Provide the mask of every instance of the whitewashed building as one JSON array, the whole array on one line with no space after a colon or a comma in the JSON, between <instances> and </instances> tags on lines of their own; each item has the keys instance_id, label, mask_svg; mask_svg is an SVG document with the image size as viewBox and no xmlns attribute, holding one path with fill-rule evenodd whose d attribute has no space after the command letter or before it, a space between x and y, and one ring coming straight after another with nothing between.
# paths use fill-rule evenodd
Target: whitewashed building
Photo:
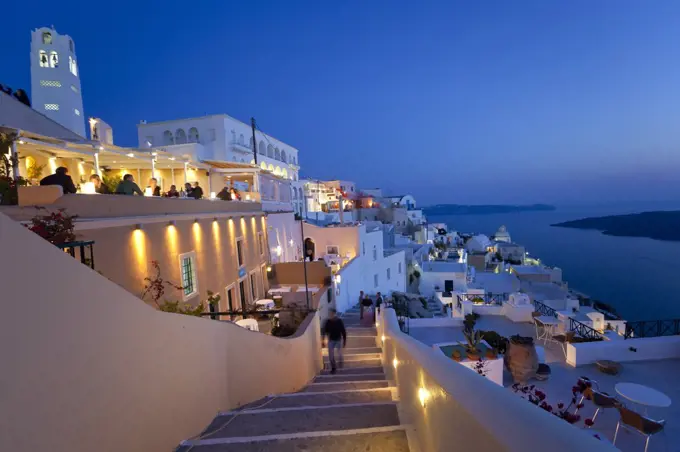
<instances>
[{"instance_id":1,"label":"whitewashed building","mask_svg":"<svg viewBox=\"0 0 680 452\"><path fill-rule=\"evenodd\" d=\"M224 114L218 114L200 117L156 122L151 123L143 121L137 125L139 148L147 148L162 149L172 153L184 155L195 160L206 161L214 161L256 164L261 168L285 179L298 180L300 168L297 149L271 136L262 133L258 130L255 135L257 143L253 145L251 125Z\"/></svg>"},{"instance_id":2,"label":"whitewashed building","mask_svg":"<svg viewBox=\"0 0 680 452\"><path fill-rule=\"evenodd\" d=\"M85 122L79 70L73 39L67 35L61 35L53 28L42 27L31 31L31 53L30 58L32 107L36 110L80 136L85 138Z\"/></svg>"}]
</instances>

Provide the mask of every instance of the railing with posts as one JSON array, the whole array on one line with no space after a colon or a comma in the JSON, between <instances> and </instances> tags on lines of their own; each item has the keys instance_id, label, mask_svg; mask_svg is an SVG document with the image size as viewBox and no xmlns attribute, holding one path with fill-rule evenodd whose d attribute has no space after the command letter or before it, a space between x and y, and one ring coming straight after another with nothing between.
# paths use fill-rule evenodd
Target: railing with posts
<instances>
[{"instance_id":1,"label":"railing with posts","mask_svg":"<svg viewBox=\"0 0 680 452\"><path fill-rule=\"evenodd\" d=\"M625 339L669 336L680 335L680 319L670 319L666 320L642 321L627 322L624 337Z\"/></svg>"},{"instance_id":2,"label":"railing with posts","mask_svg":"<svg viewBox=\"0 0 680 452\"><path fill-rule=\"evenodd\" d=\"M585 324L570 317L569 320L569 331L573 331L579 336L586 339L595 340L602 339L602 335L596 330Z\"/></svg>"},{"instance_id":3,"label":"railing with posts","mask_svg":"<svg viewBox=\"0 0 680 452\"><path fill-rule=\"evenodd\" d=\"M458 294L458 301L470 301L479 304L484 304L489 305L491 304L502 305L503 302L509 300L509 293L489 293L482 294L471 294L467 293L463 294Z\"/></svg>"},{"instance_id":4,"label":"railing with posts","mask_svg":"<svg viewBox=\"0 0 680 452\"><path fill-rule=\"evenodd\" d=\"M79 241L75 242L71 242L60 244L55 245L76 259L76 249L80 250L79 251L79 256L81 263L88 266L93 269L95 268L94 263L94 256L93 249L94 241Z\"/></svg>"},{"instance_id":5,"label":"railing with posts","mask_svg":"<svg viewBox=\"0 0 680 452\"><path fill-rule=\"evenodd\" d=\"M542 315L551 316L557 318L558 315L556 310L550 307L539 301L535 300L534 301L534 306L537 312L541 313Z\"/></svg>"}]
</instances>

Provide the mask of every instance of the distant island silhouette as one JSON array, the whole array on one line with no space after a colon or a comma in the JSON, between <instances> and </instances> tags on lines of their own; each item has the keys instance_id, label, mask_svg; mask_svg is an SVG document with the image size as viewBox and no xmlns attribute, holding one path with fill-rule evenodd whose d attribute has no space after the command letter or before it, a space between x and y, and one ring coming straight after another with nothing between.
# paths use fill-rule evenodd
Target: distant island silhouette
<instances>
[{"instance_id":1,"label":"distant island silhouette","mask_svg":"<svg viewBox=\"0 0 680 452\"><path fill-rule=\"evenodd\" d=\"M555 206L543 204L521 205L471 205L449 204L438 204L436 205L424 207L423 210L426 215L466 215L491 214L508 213L530 211L552 211L556 209Z\"/></svg>"},{"instance_id":2,"label":"distant island silhouette","mask_svg":"<svg viewBox=\"0 0 680 452\"><path fill-rule=\"evenodd\" d=\"M550 226L598 230L605 235L635 237L643 237L666 241L680 241L680 211L652 211L643 213L586 218L554 224Z\"/></svg>"}]
</instances>

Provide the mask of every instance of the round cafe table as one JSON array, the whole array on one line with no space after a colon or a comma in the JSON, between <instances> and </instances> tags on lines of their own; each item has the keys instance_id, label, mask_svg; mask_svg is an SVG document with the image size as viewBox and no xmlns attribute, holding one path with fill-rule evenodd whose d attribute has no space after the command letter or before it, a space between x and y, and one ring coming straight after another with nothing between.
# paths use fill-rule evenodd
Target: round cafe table
<instances>
[{"instance_id":1,"label":"round cafe table","mask_svg":"<svg viewBox=\"0 0 680 452\"><path fill-rule=\"evenodd\" d=\"M616 392L622 397L635 403L644 406L646 411L646 407L658 407L663 408L671 406L671 399L665 394L652 388L642 385L634 383L618 383L615 387Z\"/></svg>"}]
</instances>

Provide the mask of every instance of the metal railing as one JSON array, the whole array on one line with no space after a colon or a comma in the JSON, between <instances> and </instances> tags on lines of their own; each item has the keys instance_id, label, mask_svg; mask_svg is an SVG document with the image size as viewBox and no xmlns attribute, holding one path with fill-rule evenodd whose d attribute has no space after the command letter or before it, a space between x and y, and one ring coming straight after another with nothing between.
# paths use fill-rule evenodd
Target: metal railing
<instances>
[{"instance_id":1,"label":"metal railing","mask_svg":"<svg viewBox=\"0 0 680 452\"><path fill-rule=\"evenodd\" d=\"M536 300L534 300L534 306L537 312L541 313L542 315L551 316L557 318L558 315L556 310L548 306L543 303Z\"/></svg>"},{"instance_id":2,"label":"metal railing","mask_svg":"<svg viewBox=\"0 0 680 452\"><path fill-rule=\"evenodd\" d=\"M569 320L569 331L572 331L582 338L594 340L602 339L602 335L596 330L585 324L570 317Z\"/></svg>"},{"instance_id":3,"label":"metal railing","mask_svg":"<svg viewBox=\"0 0 680 452\"><path fill-rule=\"evenodd\" d=\"M75 242L71 242L55 245L76 259L76 249L80 250L79 251L79 255L81 263L88 266L93 269L95 268L94 263L94 256L93 249L94 241L79 241ZM87 249L89 252L89 257L85 255Z\"/></svg>"},{"instance_id":4,"label":"metal railing","mask_svg":"<svg viewBox=\"0 0 680 452\"><path fill-rule=\"evenodd\" d=\"M669 319L667 320L641 321L627 322L624 337L625 339L638 338L644 338L680 335L680 319Z\"/></svg>"},{"instance_id":5,"label":"metal railing","mask_svg":"<svg viewBox=\"0 0 680 452\"><path fill-rule=\"evenodd\" d=\"M497 305L502 305L503 302L509 300L509 293L488 293L484 294L457 294L458 303L465 301L469 301L477 303L482 303L488 305L494 304Z\"/></svg>"}]
</instances>

